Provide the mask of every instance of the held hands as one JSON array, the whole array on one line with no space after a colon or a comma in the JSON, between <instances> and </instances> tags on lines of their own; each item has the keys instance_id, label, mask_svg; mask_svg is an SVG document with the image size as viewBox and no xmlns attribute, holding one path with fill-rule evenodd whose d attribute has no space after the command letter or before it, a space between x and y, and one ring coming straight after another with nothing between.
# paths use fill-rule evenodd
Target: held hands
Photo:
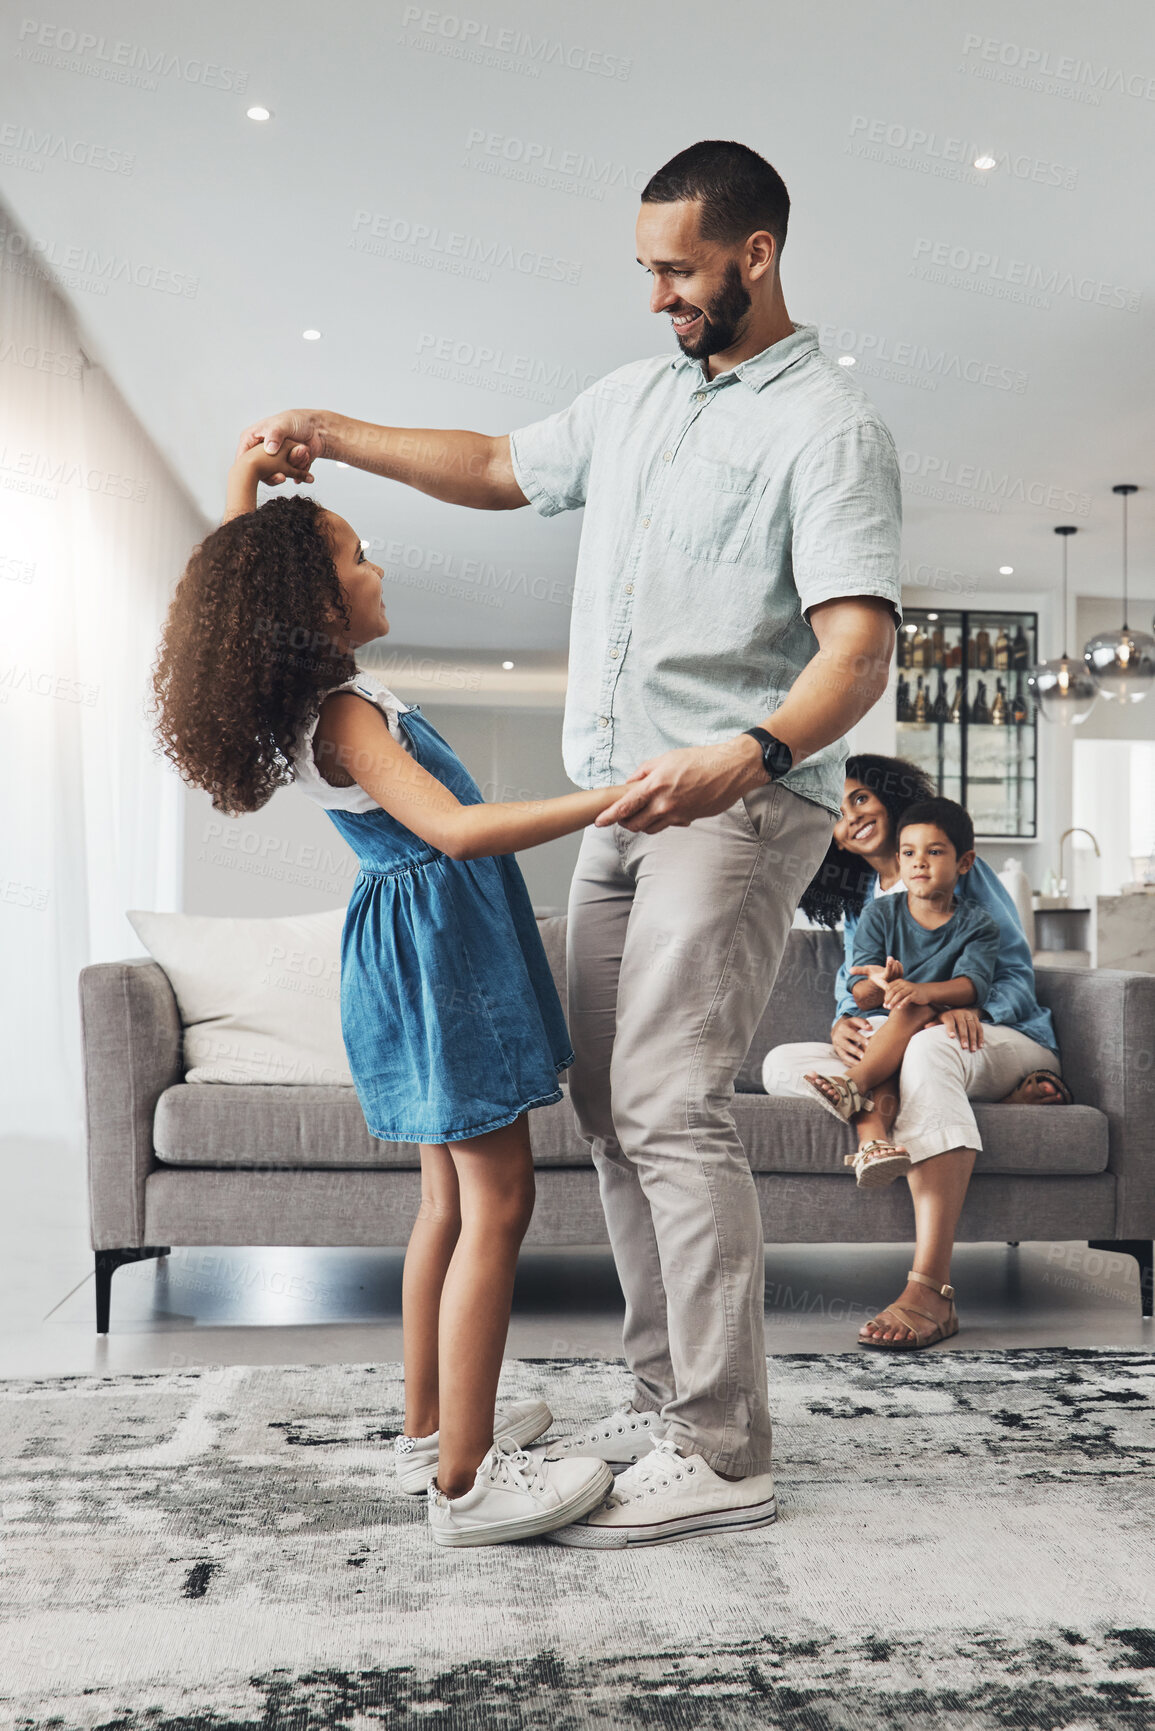
<instances>
[{"instance_id":1,"label":"held hands","mask_svg":"<svg viewBox=\"0 0 1155 1731\"><path fill-rule=\"evenodd\" d=\"M239 477L262 482L267 486L276 486L285 480L287 474L294 480L312 479L302 470L295 470L291 465L287 465L287 453L280 446L272 452L268 451L263 443L257 443L238 453L232 465L232 472Z\"/></svg>"},{"instance_id":2,"label":"held hands","mask_svg":"<svg viewBox=\"0 0 1155 1731\"><path fill-rule=\"evenodd\" d=\"M596 819L597 828L616 823L631 831L654 834L672 826L686 827L696 819L716 815L732 806L745 792L767 781L756 740L744 735L715 746L671 750L645 761L629 778L630 789Z\"/></svg>"},{"instance_id":3,"label":"held hands","mask_svg":"<svg viewBox=\"0 0 1155 1731\"><path fill-rule=\"evenodd\" d=\"M280 457L268 474L261 473L260 478L266 485L277 486L289 478L299 483L312 482L311 464L323 454L323 438L318 425L319 418L313 410L290 410L265 418L254 423L240 435L234 462L239 463L254 449L262 446L266 454Z\"/></svg>"}]
</instances>

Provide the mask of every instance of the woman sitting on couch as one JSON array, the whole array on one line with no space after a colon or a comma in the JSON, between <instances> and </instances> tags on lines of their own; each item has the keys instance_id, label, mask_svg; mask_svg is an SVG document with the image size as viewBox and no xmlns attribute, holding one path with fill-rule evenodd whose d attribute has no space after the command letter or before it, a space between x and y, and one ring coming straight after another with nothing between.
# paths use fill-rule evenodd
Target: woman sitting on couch
<instances>
[{"instance_id":1,"label":"woman sitting on couch","mask_svg":"<svg viewBox=\"0 0 1155 1731\"><path fill-rule=\"evenodd\" d=\"M980 1141L969 1099L1020 1104L1066 1104L1072 1097L1060 1077L1060 1062L1051 1014L1037 1003L1031 952L1012 900L989 865L978 859L958 883L957 896L975 900L999 922L1000 948L995 980L981 1016L973 1007L948 1010L911 1040L900 1073L901 1105L893 1131L912 1156L907 1178L914 1204L916 1240L911 1277L901 1296L860 1330L860 1343L896 1351L932 1345L953 1331L953 1292L948 1283L955 1232ZM874 1029L851 995L848 974L857 919L869 898L902 891L895 841L897 821L907 804L935 795L935 787L917 766L900 758L861 753L847 760L841 811L826 858L801 901L800 910L813 921L833 928L842 919L846 955L835 982L836 1014L829 1043L807 1042L777 1046L764 1059L763 1084L767 1093L814 1097L803 1078L807 1071L838 1075L861 1056Z\"/></svg>"}]
</instances>

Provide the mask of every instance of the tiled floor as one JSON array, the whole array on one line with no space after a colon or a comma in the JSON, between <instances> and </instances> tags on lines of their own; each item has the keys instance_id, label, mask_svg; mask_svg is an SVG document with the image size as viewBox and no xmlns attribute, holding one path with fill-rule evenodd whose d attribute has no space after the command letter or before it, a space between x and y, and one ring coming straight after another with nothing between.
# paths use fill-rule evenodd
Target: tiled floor
<instances>
[{"instance_id":1,"label":"tiled floor","mask_svg":"<svg viewBox=\"0 0 1155 1731\"><path fill-rule=\"evenodd\" d=\"M95 1335L92 1255L88 1241L84 1159L80 1146L8 1140L0 1145L0 1376L101 1374L225 1363L371 1362L400 1358L400 1250L174 1249L167 1259L124 1266L113 1279L111 1333ZM1147 1346L1155 1344L1155 1324L1140 1317L1136 1266L1131 1259L1090 1252L1085 1244L1024 1243L1018 1250L1001 1245L962 1246L953 1269L963 1330L944 1350L1032 1345ZM906 1246L771 1246L767 1254L767 1334L770 1353L858 1351L853 1340L863 1318L898 1292L908 1263ZM608 1251L526 1253L519 1273L508 1352L516 1357L619 1355L622 1300Z\"/></svg>"}]
</instances>

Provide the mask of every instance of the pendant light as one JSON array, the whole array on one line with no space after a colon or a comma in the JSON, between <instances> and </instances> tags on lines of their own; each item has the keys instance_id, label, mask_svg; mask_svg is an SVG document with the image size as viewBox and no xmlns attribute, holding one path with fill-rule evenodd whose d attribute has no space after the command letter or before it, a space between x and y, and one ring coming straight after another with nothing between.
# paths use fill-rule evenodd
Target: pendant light
<instances>
[{"instance_id":1,"label":"pendant light","mask_svg":"<svg viewBox=\"0 0 1155 1731\"><path fill-rule=\"evenodd\" d=\"M1133 484L1117 484L1112 491L1122 497L1123 509L1122 569L1123 585L1123 623L1120 631L1099 634L1085 646L1084 657L1097 689L1107 699L1124 703L1142 701L1155 682L1155 638L1143 631L1132 632L1127 623L1128 540L1127 533L1127 499L1139 489Z\"/></svg>"},{"instance_id":2,"label":"pendant light","mask_svg":"<svg viewBox=\"0 0 1155 1731\"><path fill-rule=\"evenodd\" d=\"M1084 664L1069 658L1065 647L1061 657L1041 662L1027 674L1027 683L1042 715L1048 720L1063 726L1079 725L1085 719L1094 703L1097 693L1094 681ZM1062 538L1062 584L1061 639L1065 646L1068 615L1067 582L1067 538L1078 532L1074 525L1058 525L1053 532Z\"/></svg>"}]
</instances>

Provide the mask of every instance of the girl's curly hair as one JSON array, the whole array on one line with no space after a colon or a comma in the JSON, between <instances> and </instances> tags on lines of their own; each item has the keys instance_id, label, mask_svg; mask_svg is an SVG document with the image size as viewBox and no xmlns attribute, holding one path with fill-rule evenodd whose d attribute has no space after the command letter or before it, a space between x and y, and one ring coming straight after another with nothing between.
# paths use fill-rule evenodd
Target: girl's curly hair
<instances>
[{"instance_id":1,"label":"girl's curly hair","mask_svg":"<svg viewBox=\"0 0 1155 1731\"><path fill-rule=\"evenodd\" d=\"M800 899L799 908L810 921L833 928L849 913L858 917L872 888L875 871L861 856L842 848L832 839L822 864ZM846 779L854 779L874 792L886 810L890 836L895 837L900 816L908 804L937 795L936 785L918 765L903 758L863 752L847 759L844 772Z\"/></svg>"},{"instance_id":2,"label":"girl's curly hair","mask_svg":"<svg viewBox=\"0 0 1155 1731\"><path fill-rule=\"evenodd\" d=\"M152 680L157 735L162 749L186 781L210 793L214 809L234 816L258 810L291 778L291 754L296 735L318 712L326 691L357 673L353 656L333 640L333 630L351 623L320 506L305 496L272 500L219 526L194 550L170 604Z\"/></svg>"}]
</instances>

